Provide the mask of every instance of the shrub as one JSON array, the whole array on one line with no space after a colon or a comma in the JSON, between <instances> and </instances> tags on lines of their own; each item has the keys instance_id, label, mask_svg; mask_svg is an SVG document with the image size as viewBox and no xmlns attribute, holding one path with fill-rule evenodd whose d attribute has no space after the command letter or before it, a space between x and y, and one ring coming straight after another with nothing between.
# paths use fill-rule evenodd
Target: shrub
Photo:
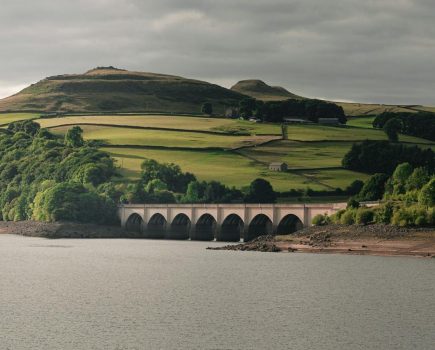
<instances>
[{"instance_id":1,"label":"shrub","mask_svg":"<svg viewBox=\"0 0 435 350\"><path fill-rule=\"evenodd\" d=\"M346 225L351 225L355 223L354 211L352 210L345 210L347 211L343 213L340 220L341 224Z\"/></svg>"},{"instance_id":2,"label":"shrub","mask_svg":"<svg viewBox=\"0 0 435 350\"><path fill-rule=\"evenodd\" d=\"M323 214L317 214L312 220L312 224L316 226L323 226L329 224L331 221L328 215L327 214L321 215Z\"/></svg>"},{"instance_id":3,"label":"shrub","mask_svg":"<svg viewBox=\"0 0 435 350\"><path fill-rule=\"evenodd\" d=\"M354 198L350 198L347 203L347 209L351 208L352 209L356 209L360 207L360 203L355 199Z\"/></svg>"},{"instance_id":4,"label":"shrub","mask_svg":"<svg viewBox=\"0 0 435 350\"><path fill-rule=\"evenodd\" d=\"M339 225L342 214L346 212L346 210L345 209L341 209L329 217L331 222Z\"/></svg>"},{"instance_id":5,"label":"shrub","mask_svg":"<svg viewBox=\"0 0 435 350\"><path fill-rule=\"evenodd\" d=\"M429 207L431 207L435 206L435 177L433 177L427 184L423 186L420 193L418 198L419 204Z\"/></svg>"},{"instance_id":6,"label":"shrub","mask_svg":"<svg viewBox=\"0 0 435 350\"><path fill-rule=\"evenodd\" d=\"M377 223L390 224L393 215L394 209L394 205L390 202L386 202L386 203L380 206L376 209L375 216L375 222Z\"/></svg>"},{"instance_id":7,"label":"shrub","mask_svg":"<svg viewBox=\"0 0 435 350\"><path fill-rule=\"evenodd\" d=\"M373 221L374 217L374 211L371 209L363 208L359 208L356 213L355 220L357 224L367 225L369 223Z\"/></svg>"},{"instance_id":8,"label":"shrub","mask_svg":"<svg viewBox=\"0 0 435 350\"><path fill-rule=\"evenodd\" d=\"M416 205L415 206L399 207L394 213L392 219L392 224L399 226L405 226L424 225L428 223L428 211L423 207ZM416 223L419 222L419 224Z\"/></svg>"}]
</instances>

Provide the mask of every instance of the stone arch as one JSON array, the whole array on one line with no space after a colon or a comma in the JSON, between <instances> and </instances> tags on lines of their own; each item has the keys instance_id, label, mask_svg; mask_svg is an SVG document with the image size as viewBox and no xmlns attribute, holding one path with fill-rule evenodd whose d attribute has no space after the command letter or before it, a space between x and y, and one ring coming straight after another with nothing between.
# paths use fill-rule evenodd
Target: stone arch
<instances>
[{"instance_id":1,"label":"stone arch","mask_svg":"<svg viewBox=\"0 0 435 350\"><path fill-rule=\"evenodd\" d=\"M192 230L191 239L194 240L209 241L214 240L217 224L216 219L210 214L203 214L197 221L194 229Z\"/></svg>"},{"instance_id":2,"label":"stone arch","mask_svg":"<svg viewBox=\"0 0 435 350\"><path fill-rule=\"evenodd\" d=\"M146 236L148 238L165 238L167 222L165 218L162 214L156 213L149 220L147 225Z\"/></svg>"},{"instance_id":3,"label":"stone arch","mask_svg":"<svg viewBox=\"0 0 435 350\"><path fill-rule=\"evenodd\" d=\"M293 233L303 228L303 223L299 218L299 217L293 214L288 214L282 218L278 225L276 234L278 235L289 234Z\"/></svg>"},{"instance_id":4,"label":"stone arch","mask_svg":"<svg viewBox=\"0 0 435 350\"><path fill-rule=\"evenodd\" d=\"M185 214L184 213L180 213L174 217L172 221L166 237L170 239L188 239L189 237L190 230L191 226L191 221L189 217Z\"/></svg>"},{"instance_id":5,"label":"stone arch","mask_svg":"<svg viewBox=\"0 0 435 350\"><path fill-rule=\"evenodd\" d=\"M143 231L144 222L142 218L139 214L135 213L132 213L128 218L125 225L125 229L129 232L142 233Z\"/></svg>"},{"instance_id":6,"label":"stone arch","mask_svg":"<svg viewBox=\"0 0 435 350\"><path fill-rule=\"evenodd\" d=\"M244 223L242 219L236 214L229 214L222 223L217 238L218 241L230 241L239 242L243 234L244 227Z\"/></svg>"},{"instance_id":7,"label":"stone arch","mask_svg":"<svg viewBox=\"0 0 435 350\"><path fill-rule=\"evenodd\" d=\"M244 241L246 242L251 240L259 236L264 235L268 235L273 233L273 225L272 221L267 215L263 214L257 214L251 221L249 225L248 229L246 233L246 237L244 237Z\"/></svg>"}]
</instances>

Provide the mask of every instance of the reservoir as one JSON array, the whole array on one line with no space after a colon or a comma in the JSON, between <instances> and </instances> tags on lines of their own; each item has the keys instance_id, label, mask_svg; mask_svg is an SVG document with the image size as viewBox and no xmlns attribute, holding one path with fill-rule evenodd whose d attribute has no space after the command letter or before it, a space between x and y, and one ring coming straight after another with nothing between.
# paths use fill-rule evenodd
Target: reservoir
<instances>
[{"instance_id":1,"label":"reservoir","mask_svg":"<svg viewBox=\"0 0 435 350\"><path fill-rule=\"evenodd\" d=\"M435 259L283 253L268 253L206 250L207 246L223 245L215 242L112 239L108 240L50 240L0 234L0 349L7 349L232 349L365 349L435 349Z\"/></svg>"}]
</instances>

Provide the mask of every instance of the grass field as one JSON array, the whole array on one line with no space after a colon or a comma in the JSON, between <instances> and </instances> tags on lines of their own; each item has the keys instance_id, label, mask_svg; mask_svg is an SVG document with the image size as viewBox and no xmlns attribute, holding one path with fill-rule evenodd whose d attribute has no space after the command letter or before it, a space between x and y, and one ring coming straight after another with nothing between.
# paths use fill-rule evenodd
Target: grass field
<instances>
[{"instance_id":1,"label":"grass field","mask_svg":"<svg viewBox=\"0 0 435 350\"><path fill-rule=\"evenodd\" d=\"M134 180L138 178L140 173L140 165L145 158L155 159L161 162L172 162L177 164L185 171L193 172L201 180L217 180L229 186L235 186L239 188L246 186L253 180L259 177L265 178L271 182L276 191L287 191L291 189L304 189L308 187L317 190L325 190L331 186L335 187L346 186L356 179L364 177L365 175L345 170L321 170L316 172L286 173L271 172L264 166L240 155L223 151L207 151L157 150L103 147L103 150L107 151L117 160L117 164L121 167L121 174L129 179ZM336 182L332 177L334 172L341 177ZM328 186L323 185L316 177L322 177ZM335 186L337 182L341 182L340 186Z\"/></svg>"},{"instance_id":2,"label":"grass field","mask_svg":"<svg viewBox=\"0 0 435 350\"><path fill-rule=\"evenodd\" d=\"M372 124L375 118L376 117L356 117L348 119L347 125L350 126L363 128L372 129L373 127L373 125Z\"/></svg>"},{"instance_id":3,"label":"grass field","mask_svg":"<svg viewBox=\"0 0 435 350\"><path fill-rule=\"evenodd\" d=\"M263 146L244 149L238 152L248 157L253 158L263 163L267 164L271 162L286 162L290 169L310 168L341 167L341 161L346 152L351 148L352 142L312 142L308 143L289 141L276 141Z\"/></svg>"},{"instance_id":4,"label":"grass field","mask_svg":"<svg viewBox=\"0 0 435 350\"><path fill-rule=\"evenodd\" d=\"M89 140L97 140L102 141L106 144L117 145L130 145L147 146L170 147L208 148L210 147L229 148L252 145L269 140L269 136L239 136L211 134L207 134L195 132L190 132L166 130L150 130L127 128L114 127L82 126L84 139ZM52 128L51 131L56 134L64 135L71 126L60 127Z\"/></svg>"},{"instance_id":5,"label":"grass field","mask_svg":"<svg viewBox=\"0 0 435 350\"><path fill-rule=\"evenodd\" d=\"M4 114L0 114L0 125L3 125L11 123L17 121L21 120L25 120L37 118L40 114L28 113L6 113Z\"/></svg>"},{"instance_id":6,"label":"grass field","mask_svg":"<svg viewBox=\"0 0 435 350\"><path fill-rule=\"evenodd\" d=\"M56 134L63 135L73 125L80 125L84 131L84 139L89 140L99 140L108 145L102 148L112 154L117 161L122 177L119 181L134 181L140 177L140 165L146 157L162 162L172 162L178 164L183 170L193 173L201 180L217 180L227 185L242 188L257 178L264 178L271 182L275 190L280 191L309 188L317 190L343 189L356 179L365 180L367 175L346 170L341 168L341 160L355 142L367 139L386 140L385 132L371 128L372 117L361 117L351 118L347 127L337 127L317 125L288 125L288 140L276 140L281 134L281 128L278 124L256 123L230 119L187 116L161 115L89 115L57 118L37 119L42 127L47 127ZM283 173L268 171L269 162L287 162L291 171ZM433 148L434 144L422 139L400 135L400 141L423 144ZM32 118L31 114L0 115L7 121ZM241 146L246 146L236 151L227 150ZM263 143L275 139L271 142Z\"/></svg>"}]
</instances>

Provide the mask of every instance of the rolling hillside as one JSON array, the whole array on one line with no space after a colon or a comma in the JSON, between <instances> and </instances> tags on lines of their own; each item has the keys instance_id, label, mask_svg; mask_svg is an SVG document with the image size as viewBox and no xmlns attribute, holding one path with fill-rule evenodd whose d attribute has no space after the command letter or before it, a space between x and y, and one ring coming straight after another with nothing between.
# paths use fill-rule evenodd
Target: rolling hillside
<instances>
[{"instance_id":1,"label":"rolling hillside","mask_svg":"<svg viewBox=\"0 0 435 350\"><path fill-rule=\"evenodd\" d=\"M245 98L240 93L206 82L168 75L128 71L109 67L104 67L91 70L83 74L52 76L28 87L13 96L0 100L0 112L11 111L17 111L24 112L28 111L47 112L80 113L158 112L171 113L201 113L201 105L206 102L212 102L215 113L222 113L229 106L237 106L240 99Z\"/></svg>"},{"instance_id":2,"label":"rolling hillside","mask_svg":"<svg viewBox=\"0 0 435 350\"><path fill-rule=\"evenodd\" d=\"M231 90L254 98L265 101L277 101L289 99L303 99L303 97L294 94L288 91L282 87L275 87L267 85L266 83L260 80L242 80L237 83L231 87Z\"/></svg>"}]
</instances>

